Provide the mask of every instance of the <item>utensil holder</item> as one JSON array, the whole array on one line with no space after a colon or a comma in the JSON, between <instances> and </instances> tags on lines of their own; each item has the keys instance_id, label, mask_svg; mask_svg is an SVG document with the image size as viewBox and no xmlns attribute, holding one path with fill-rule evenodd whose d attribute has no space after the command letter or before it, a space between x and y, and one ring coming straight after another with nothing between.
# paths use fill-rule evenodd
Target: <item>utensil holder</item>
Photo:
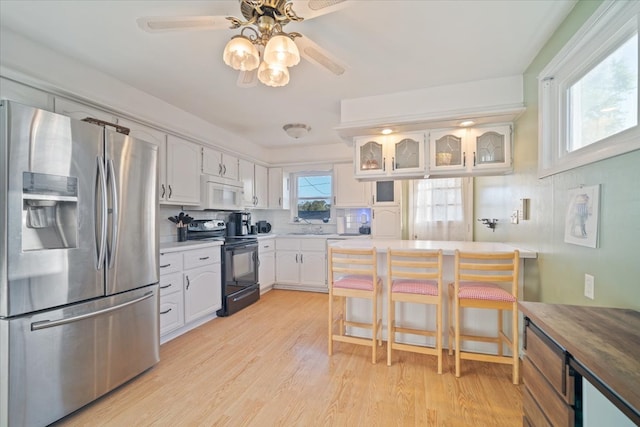
<instances>
[{"instance_id":1,"label":"utensil holder","mask_svg":"<svg viewBox=\"0 0 640 427\"><path fill-rule=\"evenodd\" d=\"M187 241L187 227L177 227L177 238L178 242L183 242Z\"/></svg>"}]
</instances>

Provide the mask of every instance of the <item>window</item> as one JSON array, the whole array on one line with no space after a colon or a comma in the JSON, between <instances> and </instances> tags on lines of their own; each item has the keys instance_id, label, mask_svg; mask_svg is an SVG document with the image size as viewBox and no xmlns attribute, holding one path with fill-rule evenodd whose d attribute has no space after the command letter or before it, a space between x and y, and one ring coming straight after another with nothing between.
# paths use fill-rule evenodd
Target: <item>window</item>
<instances>
[{"instance_id":1,"label":"window","mask_svg":"<svg viewBox=\"0 0 640 427\"><path fill-rule=\"evenodd\" d=\"M473 198L472 189L472 178L442 178L440 179L426 179L410 181L409 224L409 233L413 239L424 240L471 240L471 223Z\"/></svg>"},{"instance_id":2,"label":"window","mask_svg":"<svg viewBox=\"0 0 640 427\"><path fill-rule=\"evenodd\" d=\"M305 172L296 174L294 182L295 186L294 190L296 195L295 200L295 207L293 210L293 216L310 222L319 221L326 222L331 219L332 181L331 173L323 172Z\"/></svg>"},{"instance_id":3,"label":"window","mask_svg":"<svg viewBox=\"0 0 640 427\"><path fill-rule=\"evenodd\" d=\"M546 67L539 76L540 98L539 175L543 177L627 152L640 149L640 133L638 122L638 18L640 11L640 2L605 2Z\"/></svg>"}]
</instances>

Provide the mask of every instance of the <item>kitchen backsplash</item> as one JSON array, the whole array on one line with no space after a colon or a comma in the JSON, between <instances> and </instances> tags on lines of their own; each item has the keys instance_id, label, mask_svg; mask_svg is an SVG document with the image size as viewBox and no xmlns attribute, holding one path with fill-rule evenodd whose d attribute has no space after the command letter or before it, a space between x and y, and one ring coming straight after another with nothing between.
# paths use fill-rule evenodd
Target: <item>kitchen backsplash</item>
<instances>
[{"instance_id":1,"label":"kitchen backsplash","mask_svg":"<svg viewBox=\"0 0 640 427\"><path fill-rule=\"evenodd\" d=\"M336 233L338 230L337 221L344 221L344 233L357 234L363 222L370 225L371 210L367 208L352 208L350 209L336 209L336 217L332 223L320 224L292 223L289 210L249 210L252 215L252 224L256 224L260 220L267 220L272 226L271 234L284 234L296 232L306 232L313 233L317 232L330 233ZM176 206L160 206L159 233L161 243L173 242L177 240L177 233L175 225L166 218L184 212L195 219L215 219L228 221L229 211L201 211L183 210Z\"/></svg>"}]
</instances>

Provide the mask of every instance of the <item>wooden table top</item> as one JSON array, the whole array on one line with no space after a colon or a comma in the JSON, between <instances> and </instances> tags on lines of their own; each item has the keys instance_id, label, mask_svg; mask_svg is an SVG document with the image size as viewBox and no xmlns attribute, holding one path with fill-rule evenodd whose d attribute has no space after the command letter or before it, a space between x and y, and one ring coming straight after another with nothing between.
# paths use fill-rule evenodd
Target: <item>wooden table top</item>
<instances>
[{"instance_id":1,"label":"wooden table top","mask_svg":"<svg viewBox=\"0 0 640 427\"><path fill-rule=\"evenodd\" d=\"M571 354L574 360L591 373L637 413L640 413L640 312L630 309L624 309L525 302L519 302L520 311L562 347Z\"/></svg>"}]
</instances>

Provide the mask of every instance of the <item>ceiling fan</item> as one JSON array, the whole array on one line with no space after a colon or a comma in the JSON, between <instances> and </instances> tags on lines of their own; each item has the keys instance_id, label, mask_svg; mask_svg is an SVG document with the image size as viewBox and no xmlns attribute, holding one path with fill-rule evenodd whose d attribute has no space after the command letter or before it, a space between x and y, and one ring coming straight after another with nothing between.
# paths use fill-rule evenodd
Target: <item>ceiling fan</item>
<instances>
[{"instance_id":1,"label":"ceiling fan","mask_svg":"<svg viewBox=\"0 0 640 427\"><path fill-rule=\"evenodd\" d=\"M289 23L312 19L339 10L349 3L345 0L238 0L244 21L236 17L216 16L148 17L137 18L137 22L140 28L151 33L171 31L234 29L242 28L241 33L233 37L226 46L223 56L225 63L240 72L237 82L238 86L245 87L254 86L258 80L269 86L285 86L289 80L288 68L297 64L300 57L338 76L343 74L347 67L343 62L308 38L297 32L285 33L282 28Z\"/></svg>"}]
</instances>

